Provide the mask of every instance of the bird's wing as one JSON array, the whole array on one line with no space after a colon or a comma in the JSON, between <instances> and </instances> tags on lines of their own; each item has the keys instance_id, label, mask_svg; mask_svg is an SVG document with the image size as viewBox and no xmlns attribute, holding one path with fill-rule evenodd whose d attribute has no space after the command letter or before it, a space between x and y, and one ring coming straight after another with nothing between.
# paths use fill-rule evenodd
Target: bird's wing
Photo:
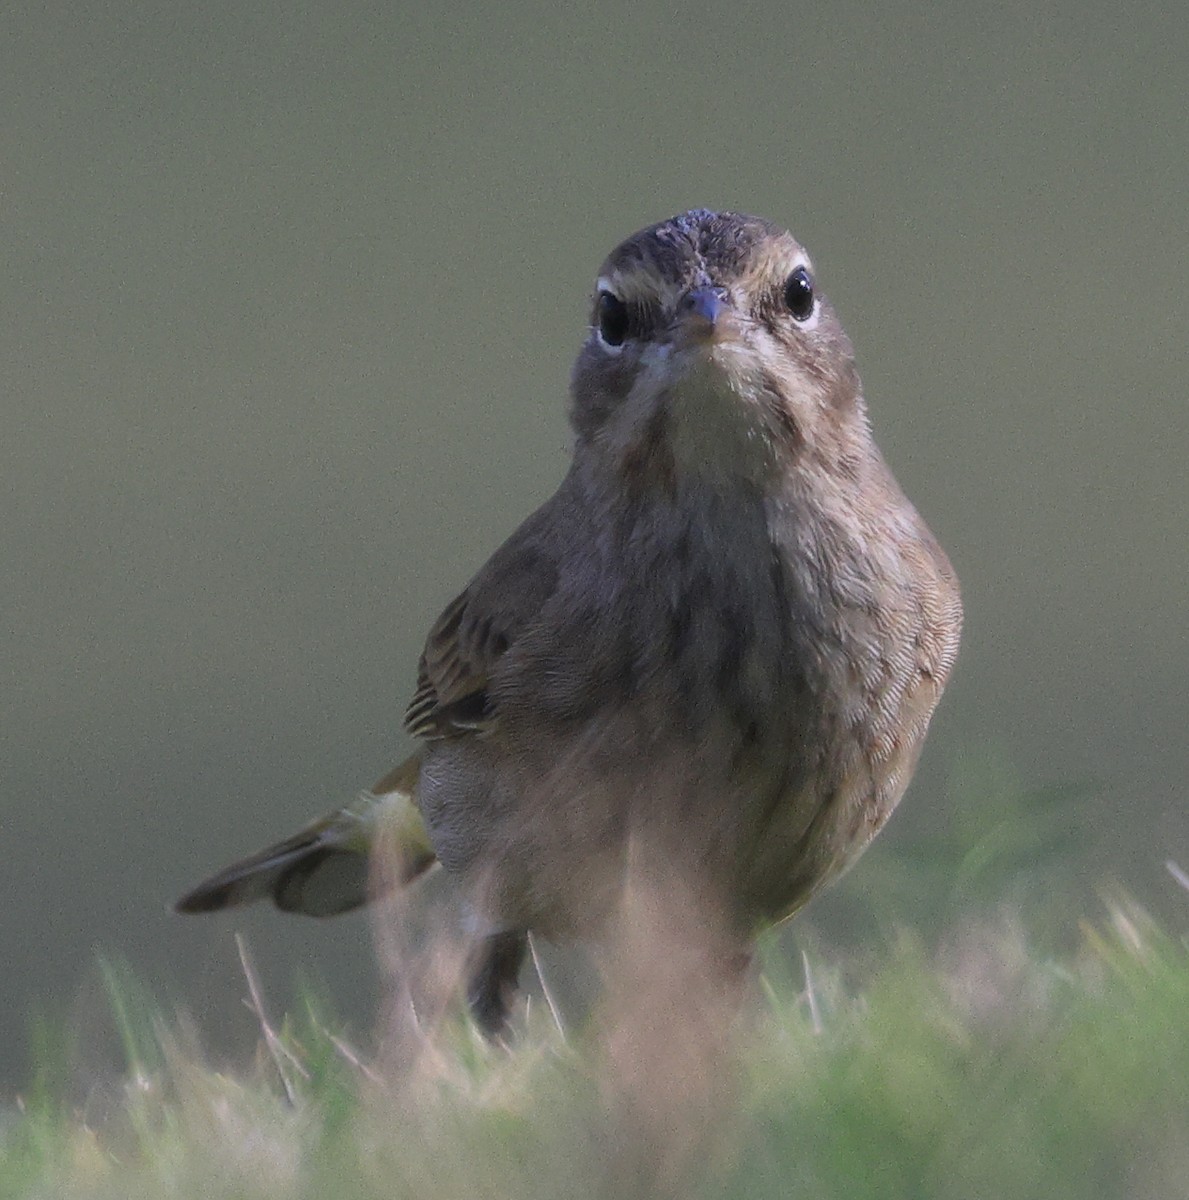
<instances>
[{"instance_id":1,"label":"bird's wing","mask_svg":"<svg viewBox=\"0 0 1189 1200\"><path fill-rule=\"evenodd\" d=\"M417 688L404 717L407 732L427 740L488 732L498 717L488 687L498 664L532 623L557 588L559 569L548 504L529 517L447 607L431 629L420 662Z\"/></svg>"}]
</instances>

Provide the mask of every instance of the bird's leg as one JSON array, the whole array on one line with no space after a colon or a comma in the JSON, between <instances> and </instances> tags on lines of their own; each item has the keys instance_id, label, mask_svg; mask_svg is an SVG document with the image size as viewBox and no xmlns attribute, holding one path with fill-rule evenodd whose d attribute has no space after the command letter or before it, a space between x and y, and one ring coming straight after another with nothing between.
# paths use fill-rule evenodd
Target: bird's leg
<instances>
[{"instance_id":1,"label":"bird's leg","mask_svg":"<svg viewBox=\"0 0 1189 1200\"><path fill-rule=\"evenodd\" d=\"M468 974L467 1001L475 1020L486 1037L493 1039L498 1038L508 1026L511 1007L518 990L518 976L527 952L527 936L521 931L502 931L484 937L478 942Z\"/></svg>"}]
</instances>

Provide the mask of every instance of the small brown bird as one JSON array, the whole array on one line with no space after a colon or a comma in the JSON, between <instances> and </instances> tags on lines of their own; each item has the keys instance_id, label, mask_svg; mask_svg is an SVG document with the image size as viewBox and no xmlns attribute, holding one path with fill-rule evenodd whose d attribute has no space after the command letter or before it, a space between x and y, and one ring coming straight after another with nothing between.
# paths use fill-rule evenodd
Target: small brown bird
<instances>
[{"instance_id":1,"label":"small brown bird","mask_svg":"<svg viewBox=\"0 0 1189 1200\"><path fill-rule=\"evenodd\" d=\"M597 277L589 331L572 374L573 461L557 492L510 536L430 630L405 726L425 744L357 803L209 879L178 902L182 912L209 911L271 895L281 909L327 916L366 903L379 885L367 862L381 835L400 848L400 882L439 862L467 888L479 939L468 995L477 1018L488 1031L505 1023L529 930L561 938L597 931L614 911L629 864L658 880L670 877L705 903L688 920L716 920L744 949L758 928L789 916L852 862L886 821L907 786L957 650L962 615L957 581L946 556L888 470L872 438L851 347L802 247L784 230L753 216L695 210L640 231L613 251Z\"/></svg>"}]
</instances>

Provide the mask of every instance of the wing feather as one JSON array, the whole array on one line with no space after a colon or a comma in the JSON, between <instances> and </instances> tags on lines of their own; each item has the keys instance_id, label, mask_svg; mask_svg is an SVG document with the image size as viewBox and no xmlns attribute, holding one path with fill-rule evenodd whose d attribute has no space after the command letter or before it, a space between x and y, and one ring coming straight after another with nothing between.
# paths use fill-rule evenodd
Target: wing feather
<instances>
[{"instance_id":1,"label":"wing feather","mask_svg":"<svg viewBox=\"0 0 1189 1200\"><path fill-rule=\"evenodd\" d=\"M491 690L492 679L503 659L535 621L541 609L556 590L558 578L557 557L543 543L542 528L546 526L543 508L527 520L483 567L469 586L447 606L431 629L420 660L417 687L405 715L405 730L417 737L432 739L481 734L490 730L498 718Z\"/></svg>"}]
</instances>

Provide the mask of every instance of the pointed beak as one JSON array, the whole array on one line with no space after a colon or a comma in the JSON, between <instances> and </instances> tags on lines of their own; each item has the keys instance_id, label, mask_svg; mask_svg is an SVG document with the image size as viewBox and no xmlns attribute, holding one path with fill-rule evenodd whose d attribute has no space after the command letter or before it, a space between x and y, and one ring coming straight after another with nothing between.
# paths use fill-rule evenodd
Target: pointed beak
<instances>
[{"instance_id":1,"label":"pointed beak","mask_svg":"<svg viewBox=\"0 0 1189 1200\"><path fill-rule=\"evenodd\" d=\"M679 323L683 334L692 341L715 341L734 326L733 312L726 289L721 287L703 286L691 290L682 297L679 308Z\"/></svg>"}]
</instances>

